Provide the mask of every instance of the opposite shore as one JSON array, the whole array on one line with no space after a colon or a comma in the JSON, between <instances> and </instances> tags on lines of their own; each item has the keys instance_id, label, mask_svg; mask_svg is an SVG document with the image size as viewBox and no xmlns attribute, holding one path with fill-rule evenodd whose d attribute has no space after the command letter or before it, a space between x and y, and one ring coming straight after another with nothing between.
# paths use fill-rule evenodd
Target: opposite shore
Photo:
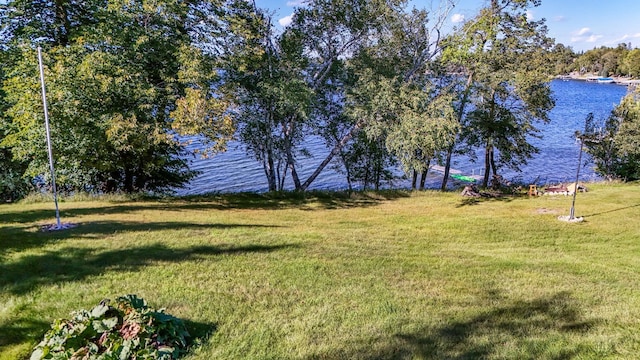
<instances>
[{"instance_id":1,"label":"opposite shore","mask_svg":"<svg viewBox=\"0 0 640 360\"><path fill-rule=\"evenodd\" d=\"M597 82L612 83L627 86L633 85L634 86L640 85L640 80L627 77L614 76L604 77L591 73L583 74L576 72L564 75L557 75L556 78L563 80L577 80Z\"/></svg>"}]
</instances>

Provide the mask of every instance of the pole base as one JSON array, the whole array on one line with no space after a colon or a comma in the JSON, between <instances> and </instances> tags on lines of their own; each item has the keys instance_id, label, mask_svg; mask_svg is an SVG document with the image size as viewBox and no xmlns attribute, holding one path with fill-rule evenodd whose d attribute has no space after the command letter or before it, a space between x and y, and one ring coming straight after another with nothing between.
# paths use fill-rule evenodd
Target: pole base
<instances>
[{"instance_id":1,"label":"pole base","mask_svg":"<svg viewBox=\"0 0 640 360\"><path fill-rule=\"evenodd\" d=\"M562 216L560 216L559 215L558 220L567 222L572 223L576 223L583 222L585 218L581 217Z\"/></svg>"},{"instance_id":2,"label":"pole base","mask_svg":"<svg viewBox=\"0 0 640 360\"><path fill-rule=\"evenodd\" d=\"M77 224L71 223L61 223L60 225L56 224L45 225L41 226L41 231L45 232L49 232L63 230L69 229L77 227Z\"/></svg>"}]
</instances>

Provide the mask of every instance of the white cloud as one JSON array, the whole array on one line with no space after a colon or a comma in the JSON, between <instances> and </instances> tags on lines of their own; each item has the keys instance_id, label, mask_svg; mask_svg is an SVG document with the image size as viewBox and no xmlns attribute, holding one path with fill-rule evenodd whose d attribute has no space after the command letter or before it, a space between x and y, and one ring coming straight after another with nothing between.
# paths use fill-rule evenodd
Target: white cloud
<instances>
[{"instance_id":1,"label":"white cloud","mask_svg":"<svg viewBox=\"0 0 640 360\"><path fill-rule=\"evenodd\" d=\"M635 33L637 34L626 34L619 38L615 40L609 42L606 44L614 46L619 44L624 43L632 39L636 39L640 38L640 33Z\"/></svg>"},{"instance_id":2,"label":"white cloud","mask_svg":"<svg viewBox=\"0 0 640 360\"><path fill-rule=\"evenodd\" d=\"M575 34L578 36L588 36L592 34L592 33L590 29L591 28L585 27L581 29Z\"/></svg>"},{"instance_id":3,"label":"white cloud","mask_svg":"<svg viewBox=\"0 0 640 360\"><path fill-rule=\"evenodd\" d=\"M596 42L604 37L604 36L596 34L593 33L590 28L586 27L583 28L573 33L573 37L571 37L571 42L585 42L592 43Z\"/></svg>"},{"instance_id":4,"label":"white cloud","mask_svg":"<svg viewBox=\"0 0 640 360\"><path fill-rule=\"evenodd\" d=\"M621 41L634 38L640 38L640 33L636 33L636 34L629 35L631 34L626 34L619 40Z\"/></svg>"},{"instance_id":5,"label":"white cloud","mask_svg":"<svg viewBox=\"0 0 640 360\"><path fill-rule=\"evenodd\" d=\"M289 0L291 1L287 1L286 5L290 7L302 6L304 0Z\"/></svg>"},{"instance_id":6,"label":"white cloud","mask_svg":"<svg viewBox=\"0 0 640 360\"><path fill-rule=\"evenodd\" d=\"M528 21L532 21L535 20L535 16L533 11L531 10L527 10L526 15L526 17Z\"/></svg>"},{"instance_id":7,"label":"white cloud","mask_svg":"<svg viewBox=\"0 0 640 360\"><path fill-rule=\"evenodd\" d=\"M597 41L603 37L602 35L591 35L584 41L591 43L597 42Z\"/></svg>"},{"instance_id":8,"label":"white cloud","mask_svg":"<svg viewBox=\"0 0 640 360\"><path fill-rule=\"evenodd\" d=\"M556 16L554 19L555 22L562 22L566 20L566 17L562 15L558 15L560 16Z\"/></svg>"},{"instance_id":9,"label":"white cloud","mask_svg":"<svg viewBox=\"0 0 640 360\"><path fill-rule=\"evenodd\" d=\"M457 13L452 15L451 20L454 23L460 23L464 21L465 17L463 14L462 14Z\"/></svg>"},{"instance_id":10,"label":"white cloud","mask_svg":"<svg viewBox=\"0 0 640 360\"><path fill-rule=\"evenodd\" d=\"M579 30L574 32L572 39L571 37L571 42L583 42L594 43L603 38L603 35L595 34L592 32L590 28L586 27L584 27Z\"/></svg>"},{"instance_id":11,"label":"white cloud","mask_svg":"<svg viewBox=\"0 0 640 360\"><path fill-rule=\"evenodd\" d=\"M285 17L284 17L278 20L278 22L281 26L285 27L291 24L292 22L292 18L293 14L290 15Z\"/></svg>"}]
</instances>

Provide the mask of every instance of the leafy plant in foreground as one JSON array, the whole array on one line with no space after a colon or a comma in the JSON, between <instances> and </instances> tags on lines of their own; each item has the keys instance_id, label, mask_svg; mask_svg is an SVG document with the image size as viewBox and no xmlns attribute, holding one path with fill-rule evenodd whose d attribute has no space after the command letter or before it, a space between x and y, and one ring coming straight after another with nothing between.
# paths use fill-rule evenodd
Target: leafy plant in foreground
<instances>
[{"instance_id":1,"label":"leafy plant in foreground","mask_svg":"<svg viewBox=\"0 0 640 360\"><path fill-rule=\"evenodd\" d=\"M83 310L72 313L72 320L58 319L52 324L52 328L44 335L44 339L35 347L30 360L47 359L98 359L102 360L117 359L175 359L184 354L187 347L186 339L189 335L182 321L168 314L164 313L163 309L155 310L147 306L146 302L135 295L128 295L117 298L115 306L110 306L108 298L89 311Z\"/></svg>"}]
</instances>

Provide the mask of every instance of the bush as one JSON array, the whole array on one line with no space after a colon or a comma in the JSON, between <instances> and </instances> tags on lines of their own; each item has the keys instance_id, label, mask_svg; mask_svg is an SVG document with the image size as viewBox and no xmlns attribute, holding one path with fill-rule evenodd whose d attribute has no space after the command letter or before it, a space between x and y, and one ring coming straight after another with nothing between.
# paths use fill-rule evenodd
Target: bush
<instances>
[{"instance_id":1,"label":"bush","mask_svg":"<svg viewBox=\"0 0 640 360\"><path fill-rule=\"evenodd\" d=\"M189 335L182 321L159 310L150 309L144 300L133 295L116 298L115 307L109 305L109 299L104 300L90 311L83 310L72 313L72 320L56 320L41 342L36 346L31 356L31 360L42 359L98 359L102 360L119 359L176 359L185 353L187 348L186 339Z\"/></svg>"},{"instance_id":2,"label":"bush","mask_svg":"<svg viewBox=\"0 0 640 360\"><path fill-rule=\"evenodd\" d=\"M16 161L12 161L10 153L5 149L0 148L0 169L3 169L0 172L0 201L12 202L22 198L34 188L31 183L21 175L24 173L24 165Z\"/></svg>"}]
</instances>

